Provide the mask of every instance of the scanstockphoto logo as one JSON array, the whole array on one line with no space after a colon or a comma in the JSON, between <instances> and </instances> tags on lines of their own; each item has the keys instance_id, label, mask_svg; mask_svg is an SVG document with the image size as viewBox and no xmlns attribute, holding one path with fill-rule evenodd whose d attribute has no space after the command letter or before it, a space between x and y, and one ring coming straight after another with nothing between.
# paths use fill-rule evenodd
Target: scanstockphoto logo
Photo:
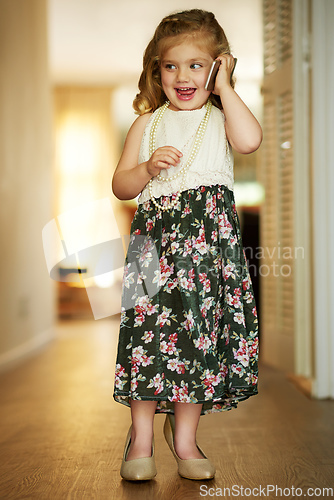
<instances>
[{"instance_id":1,"label":"scanstockphoto logo","mask_svg":"<svg viewBox=\"0 0 334 500\"><path fill-rule=\"evenodd\" d=\"M91 308L95 319L101 319L119 313L121 309L121 292L116 293L114 284L122 280L126 251L130 239L129 235L121 236L111 204L108 197L81 205L60 215L46 224L42 231L42 239L47 268L52 280L82 284L86 289ZM139 283L138 293L143 293L151 298L159 291L159 258L153 240L146 236L132 235L128 259L127 272L131 274L133 281ZM134 308L136 298L125 290L123 294L122 305L126 310Z\"/></svg>"}]
</instances>

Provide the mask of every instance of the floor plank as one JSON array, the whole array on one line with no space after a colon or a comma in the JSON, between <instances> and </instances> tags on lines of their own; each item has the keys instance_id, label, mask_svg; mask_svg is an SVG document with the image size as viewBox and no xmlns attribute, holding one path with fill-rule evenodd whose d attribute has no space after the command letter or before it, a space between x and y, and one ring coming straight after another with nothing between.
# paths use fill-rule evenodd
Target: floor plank
<instances>
[{"instance_id":1,"label":"floor plank","mask_svg":"<svg viewBox=\"0 0 334 500\"><path fill-rule=\"evenodd\" d=\"M201 498L206 488L213 488L210 493L229 488L232 499L241 488L255 488L271 485L284 489L301 488L305 494L308 488L334 487L334 401L316 401L310 399L290 382L284 374L264 366L260 367L259 395L241 403L238 408L228 412L209 415L201 418L198 434L198 442L217 467L216 479L206 482L189 481L178 476L175 462L164 440L162 430L165 416L157 415L154 423L158 474L154 480L138 484L121 480L119 473L125 438L130 422L130 410L124 406L114 402L112 398L119 318L115 317L97 321L62 321L57 324L57 338L45 350L16 368L0 376L0 499L118 499L154 499L183 500ZM266 498L279 498L274 492L267 492ZM285 494L283 498L294 498Z\"/></svg>"}]
</instances>

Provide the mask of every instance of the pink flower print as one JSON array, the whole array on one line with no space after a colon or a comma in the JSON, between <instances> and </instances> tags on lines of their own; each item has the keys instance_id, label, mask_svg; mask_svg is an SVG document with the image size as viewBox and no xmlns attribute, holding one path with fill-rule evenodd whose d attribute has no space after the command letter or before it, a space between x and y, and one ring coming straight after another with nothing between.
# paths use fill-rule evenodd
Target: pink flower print
<instances>
[{"instance_id":1,"label":"pink flower print","mask_svg":"<svg viewBox=\"0 0 334 500\"><path fill-rule=\"evenodd\" d=\"M163 247L166 246L166 245L168 241L168 235L164 232L163 231L161 242L161 244Z\"/></svg>"},{"instance_id":2,"label":"pink flower print","mask_svg":"<svg viewBox=\"0 0 334 500\"><path fill-rule=\"evenodd\" d=\"M183 215L187 215L192 212L191 211L189 204L188 204L184 207L183 211Z\"/></svg>"},{"instance_id":3,"label":"pink flower print","mask_svg":"<svg viewBox=\"0 0 334 500\"><path fill-rule=\"evenodd\" d=\"M144 340L145 343L148 343L152 341L154 337L154 335L152 331L145 331L144 336L141 337L141 340Z\"/></svg>"},{"instance_id":4,"label":"pink flower print","mask_svg":"<svg viewBox=\"0 0 334 500\"><path fill-rule=\"evenodd\" d=\"M177 367L178 363L178 362L177 358L173 358L175 359L171 359L168 361L167 368L172 371L175 371Z\"/></svg>"},{"instance_id":5,"label":"pink flower print","mask_svg":"<svg viewBox=\"0 0 334 500\"><path fill-rule=\"evenodd\" d=\"M210 339L208 337L200 336L199 338L194 340L195 347L200 350L203 350L204 354L206 354L212 343Z\"/></svg>"},{"instance_id":6,"label":"pink flower print","mask_svg":"<svg viewBox=\"0 0 334 500\"><path fill-rule=\"evenodd\" d=\"M181 269L177 272L177 276L179 281L180 286L185 289L191 291L196 289L196 287L192 277L194 276L194 270L190 270L188 273L189 279L185 276L186 271L185 269Z\"/></svg>"},{"instance_id":7,"label":"pink flower print","mask_svg":"<svg viewBox=\"0 0 334 500\"><path fill-rule=\"evenodd\" d=\"M175 343L163 341L160 344L160 349L162 353L166 354L171 355L175 354L177 350L175 344Z\"/></svg>"},{"instance_id":8,"label":"pink flower print","mask_svg":"<svg viewBox=\"0 0 334 500\"><path fill-rule=\"evenodd\" d=\"M171 323L169 319L170 314L172 311L171 307L170 309L165 306L163 306L163 310L161 314L159 315L157 319L156 324L157 325L159 324L161 328L164 324L170 325Z\"/></svg>"},{"instance_id":9,"label":"pink flower print","mask_svg":"<svg viewBox=\"0 0 334 500\"><path fill-rule=\"evenodd\" d=\"M207 311L209 311L213 303L213 297L208 297L204 299L202 304L201 307L201 311L202 317L206 318L207 314Z\"/></svg>"},{"instance_id":10,"label":"pink flower print","mask_svg":"<svg viewBox=\"0 0 334 500\"><path fill-rule=\"evenodd\" d=\"M115 387L122 390L125 383L125 381L122 382L121 378L123 377L127 377L128 376L125 372L125 368L123 367L119 364L116 365L115 374Z\"/></svg>"},{"instance_id":11,"label":"pink flower print","mask_svg":"<svg viewBox=\"0 0 334 500\"><path fill-rule=\"evenodd\" d=\"M186 316L185 314L186 319L182 324L187 331L189 331L193 328L194 324L194 320L192 310L189 310L187 314L186 312Z\"/></svg>"},{"instance_id":12,"label":"pink flower print","mask_svg":"<svg viewBox=\"0 0 334 500\"><path fill-rule=\"evenodd\" d=\"M174 280L168 282L167 285L168 290L172 290L177 287L178 283L178 279L176 278L172 279Z\"/></svg>"},{"instance_id":13,"label":"pink flower print","mask_svg":"<svg viewBox=\"0 0 334 500\"><path fill-rule=\"evenodd\" d=\"M215 392L214 388L211 384L211 386L207 387L205 391L204 392L206 398L210 398L211 399Z\"/></svg>"},{"instance_id":14,"label":"pink flower print","mask_svg":"<svg viewBox=\"0 0 334 500\"><path fill-rule=\"evenodd\" d=\"M235 269L235 265L231 263L226 265L225 265L223 270L223 274L224 280L226 280L231 277L234 279L235 279L235 273L234 275Z\"/></svg>"},{"instance_id":15,"label":"pink flower print","mask_svg":"<svg viewBox=\"0 0 334 500\"><path fill-rule=\"evenodd\" d=\"M228 239L232 230L232 226L230 222L228 220L225 212L222 212L224 213L218 215L218 223L219 233L223 239Z\"/></svg>"},{"instance_id":16,"label":"pink flower print","mask_svg":"<svg viewBox=\"0 0 334 500\"><path fill-rule=\"evenodd\" d=\"M132 365L141 365L145 367L153 363L154 356L147 357L146 353L145 349L144 351L143 346L136 346L132 351L132 359L131 361Z\"/></svg>"},{"instance_id":17,"label":"pink flower print","mask_svg":"<svg viewBox=\"0 0 334 500\"><path fill-rule=\"evenodd\" d=\"M123 277L123 283L125 287L129 289L132 284L134 284L134 272L130 273L129 274L129 270L128 266L126 266Z\"/></svg>"},{"instance_id":18,"label":"pink flower print","mask_svg":"<svg viewBox=\"0 0 334 500\"><path fill-rule=\"evenodd\" d=\"M257 318L257 310L255 306L252 310L253 315Z\"/></svg>"},{"instance_id":19,"label":"pink flower print","mask_svg":"<svg viewBox=\"0 0 334 500\"><path fill-rule=\"evenodd\" d=\"M225 346L226 345L229 343L229 336L230 328L230 324L225 324L223 332L223 338L227 339L226 340Z\"/></svg>"},{"instance_id":20,"label":"pink flower print","mask_svg":"<svg viewBox=\"0 0 334 500\"><path fill-rule=\"evenodd\" d=\"M232 235L230 238L230 245L233 246L238 243L237 237L236 235Z\"/></svg>"},{"instance_id":21,"label":"pink flower print","mask_svg":"<svg viewBox=\"0 0 334 500\"><path fill-rule=\"evenodd\" d=\"M242 366L234 364L232 364L231 367L232 372L236 374L240 377L242 376L244 372L244 368Z\"/></svg>"},{"instance_id":22,"label":"pink flower print","mask_svg":"<svg viewBox=\"0 0 334 500\"><path fill-rule=\"evenodd\" d=\"M141 229L136 229L133 234L137 234L137 235L141 234Z\"/></svg>"},{"instance_id":23,"label":"pink flower print","mask_svg":"<svg viewBox=\"0 0 334 500\"><path fill-rule=\"evenodd\" d=\"M148 295L143 295L145 296L140 296L137 298L135 306L136 312L140 312L141 311L145 312L149 303L149 299Z\"/></svg>"},{"instance_id":24,"label":"pink flower print","mask_svg":"<svg viewBox=\"0 0 334 500\"><path fill-rule=\"evenodd\" d=\"M235 322L241 325L246 326L245 323L245 318L243 313L241 312L235 312L233 318Z\"/></svg>"},{"instance_id":25,"label":"pink flower print","mask_svg":"<svg viewBox=\"0 0 334 500\"><path fill-rule=\"evenodd\" d=\"M153 364L153 360L155 357L156 356L151 356L149 357L145 355L143 358L142 362L142 366L146 367L147 366L151 364Z\"/></svg>"},{"instance_id":26,"label":"pink flower print","mask_svg":"<svg viewBox=\"0 0 334 500\"><path fill-rule=\"evenodd\" d=\"M241 306L241 302L240 298L241 294L240 288L238 288L233 291L235 291L235 295L233 295L233 296L229 293L226 294L226 300L228 304L228 305L232 306L236 308L240 308Z\"/></svg>"},{"instance_id":27,"label":"pink flower print","mask_svg":"<svg viewBox=\"0 0 334 500\"><path fill-rule=\"evenodd\" d=\"M154 226L153 221L152 219L148 219L146 222L146 231L149 232L153 227Z\"/></svg>"},{"instance_id":28,"label":"pink flower print","mask_svg":"<svg viewBox=\"0 0 334 500\"><path fill-rule=\"evenodd\" d=\"M155 313L156 311L157 313L157 306L152 304L152 302L150 302L147 304L146 311L147 315L149 315L149 316Z\"/></svg>"},{"instance_id":29,"label":"pink flower print","mask_svg":"<svg viewBox=\"0 0 334 500\"><path fill-rule=\"evenodd\" d=\"M140 364L143 358L145 352L142 346L136 346L132 351L132 359L131 361L132 365L139 364Z\"/></svg>"},{"instance_id":30,"label":"pink flower print","mask_svg":"<svg viewBox=\"0 0 334 500\"><path fill-rule=\"evenodd\" d=\"M199 231L199 235L193 242L193 247L202 255L203 255L208 252L207 251L208 245L206 244L205 237L205 231L203 226L202 226Z\"/></svg>"},{"instance_id":31,"label":"pink flower print","mask_svg":"<svg viewBox=\"0 0 334 500\"><path fill-rule=\"evenodd\" d=\"M145 314L142 312L141 312L137 314L135 318L135 326L142 326L143 322L144 324L145 318Z\"/></svg>"},{"instance_id":32,"label":"pink flower print","mask_svg":"<svg viewBox=\"0 0 334 500\"><path fill-rule=\"evenodd\" d=\"M169 277L173 274L174 270L174 263L172 263L170 267L167 263L167 258L165 257L161 257L159 261L160 267L160 280L159 284L162 286L166 283Z\"/></svg>"},{"instance_id":33,"label":"pink flower print","mask_svg":"<svg viewBox=\"0 0 334 500\"><path fill-rule=\"evenodd\" d=\"M134 379L131 379L131 384L130 391L133 392L137 389L138 385L137 379L136 378L132 378Z\"/></svg>"},{"instance_id":34,"label":"pink flower print","mask_svg":"<svg viewBox=\"0 0 334 500\"><path fill-rule=\"evenodd\" d=\"M132 365L131 370L131 375L132 377L138 374L139 372L139 366L135 364L136 365Z\"/></svg>"},{"instance_id":35,"label":"pink flower print","mask_svg":"<svg viewBox=\"0 0 334 500\"><path fill-rule=\"evenodd\" d=\"M216 375L214 375L212 371L206 370L203 374L201 378L203 378L203 383L206 387L205 394L206 397L212 398L213 394L215 393L214 386L218 385L220 381L220 374Z\"/></svg>"},{"instance_id":36,"label":"pink flower print","mask_svg":"<svg viewBox=\"0 0 334 500\"><path fill-rule=\"evenodd\" d=\"M185 364L181 361L179 360L177 364L176 370L178 374L184 374L185 372Z\"/></svg>"},{"instance_id":37,"label":"pink flower print","mask_svg":"<svg viewBox=\"0 0 334 500\"><path fill-rule=\"evenodd\" d=\"M174 230L171 234L170 232L170 240L173 241L176 239L177 235L177 233L175 229Z\"/></svg>"},{"instance_id":38,"label":"pink flower print","mask_svg":"<svg viewBox=\"0 0 334 500\"><path fill-rule=\"evenodd\" d=\"M153 259L152 250L154 250L154 244L152 240L148 239L143 247L140 255L139 260L141 267L149 267L150 261L151 263Z\"/></svg>"},{"instance_id":39,"label":"pink flower print","mask_svg":"<svg viewBox=\"0 0 334 500\"><path fill-rule=\"evenodd\" d=\"M175 333L169 335L169 338L170 342L175 343L176 343L178 339L178 335L176 331Z\"/></svg>"},{"instance_id":40,"label":"pink flower print","mask_svg":"<svg viewBox=\"0 0 334 500\"><path fill-rule=\"evenodd\" d=\"M245 299L246 303L250 303L252 302L254 298L252 293L249 291L247 291L244 297L244 301Z\"/></svg>"},{"instance_id":41,"label":"pink flower print","mask_svg":"<svg viewBox=\"0 0 334 500\"><path fill-rule=\"evenodd\" d=\"M118 363L117 365L116 363L116 367L115 372L116 376L121 377L123 377L125 374L125 369L122 365Z\"/></svg>"},{"instance_id":42,"label":"pink flower print","mask_svg":"<svg viewBox=\"0 0 334 500\"><path fill-rule=\"evenodd\" d=\"M208 386L213 385L215 386L219 384L220 378L219 380L219 375L214 375L213 371L211 371L207 369L203 374L202 377L204 377L203 381L204 385Z\"/></svg>"},{"instance_id":43,"label":"pink flower print","mask_svg":"<svg viewBox=\"0 0 334 500\"><path fill-rule=\"evenodd\" d=\"M210 281L207 277L207 274L205 273L199 273L199 279L203 286L204 291L207 293L211 291L211 285Z\"/></svg>"},{"instance_id":44,"label":"pink flower print","mask_svg":"<svg viewBox=\"0 0 334 500\"><path fill-rule=\"evenodd\" d=\"M184 257L191 253L192 251L192 244L191 240L187 239L186 239L184 243L184 252L183 250L182 256Z\"/></svg>"},{"instance_id":45,"label":"pink flower print","mask_svg":"<svg viewBox=\"0 0 334 500\"><path fill-rule=\"evenodd\" d=\"M220 363L220 372L223 383L224 382L226 377L228 373L228 368L224 363L224 361Z\"/></svg>"},{"instance_id":46,"label":"pink flower print","mask_svg":"<svg viewBox=\"0 0 334 500\"><path fill-rule=\"evenodd\" d=\"M247 373L247 376L245 378L245 382L249 384L254 385L257 383L258 378L255 374L249 373Z\"/></svg>"},{"instance_id":47,"label":"pink flower print","mask_svg":"<svg viewBox=\"0 0 334 500\"><path fill-rule=\"evenodd\" d=\"M215 347L217 343L217 334L215 330L214 329L211 333L210 338L213 346Z\"/></svg>"},{"instance_id":48,"label":"pink flower print","mask_svg":"<svg viewBox=\"0 0 334 500\"><path fill-rule=\"evenodd\" d=\"M206 203L206 213L210 215L209 216L210 218L214 218L215 213L216 209L216 196L214 195L212 196L207 198Z\"/></svg>"},{"instance_id":49,"label":"pink flower print","mask_svg":"<svg viewBox=\"0 0 334 500\"><path fill-rule=\"evenodd\" d=\"M252 357L257 357L258 351L258 337L256 337L253 341L249 341L249 356Z\"/></svg>"},{"instance_id":50,"label":"pink flower print","mask_svg":"<svg viewBox=\"0 0 334 500\"><path fill-rule=\"evenodd\" d=\"M164 376L162 373L162 377L159 373L152 378L154 379L150 379L150 384L146 387L149 388L155 387L156 391L155 389L154 395L156 395L162 392L163 388L163 380Z\"/></svg>"},{"instance_id":51,"label":"pink flower print","mask_svg":"<svg viewBox=\"0 0 334 500\"><path fill-rule=\"evenodd\" d=\"M148 295L144 295L146 296L141 296L137 298L135 306L135 314L136 312L135 325L137 326L141 326L145 320L145 316L146 314L151 315L155 313L157 308L157 306L153 305Z\"/></svg>"},{"instance_id":52,"label":"pink flower print","mask_svg":"<svg viewBox=\"0 0 334 500\"><path fill-rule=\"evenodd\" d=\"M188 394L188 384L184 383L184 381L181 382L181 387L180 387L175 384L172 388L173 395L171 399L172 402L185 402L189 403L190 402L190 398Z\"/></svg>"},{"instance_id":53,"label":"pink flower print","mask_svg":"<svg viewBox=\"0 0 334 500\"><path fill-rule=\"evenodd\" d=\"M194 264L198 264L200 261L199 255L198 254L194 254L193 256L192 254L192 260Z\"/></svg>"},{"instance_id":54,"label":"pink flower print","mask_svg":"<svg viewBox=\"0 0 334 500\"><path fill-rule=\"evenodd\" d=\"M245 291L249 289L250 287L250 276L248 275L242 282L243 290Z\"/></svg>"},{"instance_id":55,"label":"pink flower print","mask_svg":"<svg viewBox=\"0 0 334 500\"><path fill-rule=\"evenodd\" d=\"M248 344L246 340L242 338L239 342L239 348L237 351L234 347L233 350L234 358L238 360L245 368L249 365L249 349Z\"/></svg>"},{"instance_id":56,"label":"pink flower print","mask_svg":"<svg viewBox=\"0 0 334 500\"><path fill-rule=\"evenodd\" d=\"M156 395L162 392L163 390L163 383L161 382L156 386L156 390L154 391L154 395Z\"/></svg>"},{"instance_id":57,"label":"pink flower print","mask_svg":"<svg viewBox=\"0 0 334 500\"><path fill-rule=\"evenodd\" d=\"M176 253L179 247L179 243L177 241L173 241L171 244L171 253L174 254Z\"/></svg>"},{"instance_id":58,"label":"pink flower print","mask_svg":"<svg viewBox=\"0 0 334 500\"><path fill-rule=\"evenodd\" d=\"M211 236L212 241L215 242L217 241L218 234L216 230L213 230Z\"/></svg>"}]
</instances>

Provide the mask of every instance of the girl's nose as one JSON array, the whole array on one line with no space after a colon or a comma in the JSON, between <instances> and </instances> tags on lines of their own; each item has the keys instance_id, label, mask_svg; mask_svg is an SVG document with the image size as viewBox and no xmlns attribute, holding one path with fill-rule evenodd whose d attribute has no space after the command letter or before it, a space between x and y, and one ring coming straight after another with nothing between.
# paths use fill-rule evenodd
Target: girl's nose
<instances>
[{"instance_id":1,"label":"girl's nose","mask_svg":"<svg viewBox=\"0 0 334 500\"><path fill-rule=\"evenodd\" d=\"M180 82L185 82L189 81L189 74L187 70L180 67L177 76L177 81Z\"/></svg>"}]
</instances>

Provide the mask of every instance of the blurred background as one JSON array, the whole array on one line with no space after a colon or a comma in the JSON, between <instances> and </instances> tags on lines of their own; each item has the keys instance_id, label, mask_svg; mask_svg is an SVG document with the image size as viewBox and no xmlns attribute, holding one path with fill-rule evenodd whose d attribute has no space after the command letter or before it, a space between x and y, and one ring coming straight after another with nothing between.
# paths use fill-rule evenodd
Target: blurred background
<instances>
[{"instance_id":1,"label":"blurred background","mask_svg":"<svg viewBox=\"0 0 334 500\"><path fill-rule=\"evenodd\" d=\"M53 249L58 275L49 275L42 239L43 228L52 220L59 230L58 217L84 204L109 198L117 224L112 230L116 238L127 236L137 201L120 202L111 194L110 183L128 130L135 117L132 106L142 65L143 52L161 18L174 11L197 8L213 11L225 31L238 62L236 69L236 90L264 127L264 140L260 150L250 155L235 155L235 194L259 309L261 344L261 361L286 373L308 394L321 398L334 397L333 269L331 251L334 240L332 191L334 187L333 166L333 99L334 77L332 21L334 3L329 0L171 0L167 2L150 0L0 0L0 56L1 78L0 109L1 227L1 300L0 371L7 371L52 344L58 322L95 321L90 299L112 302L114 309L104 316L104 321L114 321L119 309L121 271L83 282L88 263L80 263L81 273ZM87 222L87 239L96 231L96 220Z\"/></svg>"}]
</instances>

